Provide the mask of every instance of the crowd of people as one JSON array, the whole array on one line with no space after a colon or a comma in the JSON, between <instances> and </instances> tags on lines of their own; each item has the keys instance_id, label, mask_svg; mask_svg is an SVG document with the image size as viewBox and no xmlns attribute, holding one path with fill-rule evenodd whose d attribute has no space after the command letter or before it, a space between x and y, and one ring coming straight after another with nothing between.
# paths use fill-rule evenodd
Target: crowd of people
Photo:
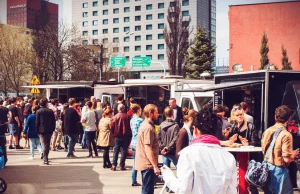
<instances>
[{"instance_id":1,"label":"crowd of people","mask_svg":"<svg viewBox=\"0 0 300 194\"><path fill-rule=\"evenodd\" d=\"M209 104L203 106L200 111L183 109L177 105L176 99L171 98L168 105L163 111L164 120L159 126L157 131L154 124L159 115L157 105L149 104L142 108L132 97L128 107L122 95L119 95L116 103L112 106L102 103L93 96L89 99L86 99L83 107L72 97L63 105L56 99L48 100L44 98L42 99L15 98L0 100L0 145L7 161L5 133L8 129L10 135L9 142L9 149L24 149L19 144L21 136L29 140L31 154L30 159L34 159L34 151L36 147L45 165L49 164L48 156L50 150L54 151L64 149L67 153L66 157L75 158L75 144L80 143L82 147L88 149L88 157L98 157L98 149L103 150L103 167L114 171L118 170L122 171L127 170L125 166L128 150L131 149L134 161L131 186L142 186L142 194L154 194L155 176L162 175L166 185L166 192L183 194L190 193L205 193L209 194L226 193L236 193L237 177L235 156L222 148L223 146L234 147L253 145L262 147L262 154L251 155L252 159L261 160L272 140L272 136L279 127L284 129L276 140L274 153L267 159L272 179L264 189L265 193L291 193L293 187L289 177L287 166L299 156L299 150L292 150L293 137L286 129L286 124L290 118L291 112L287 106L281 106L275 110L275 125L265 131L261 137L259 129L255 127L252 116L248 114L248 105L244 102L234 105L229 113L228 107L220 105L213 107ZM250 190L252 194L258 193L256 186L250 185ZM137 182L137 171L141 171L142 183ZM170 169L172 163L177 170L177 177ZM113 146L113 160L110 161L109 152ZM159 162L159 155L162 155L162 167ZM122 155L118 164L118 158L120 151Z\"/></svg>"}]
</instances>

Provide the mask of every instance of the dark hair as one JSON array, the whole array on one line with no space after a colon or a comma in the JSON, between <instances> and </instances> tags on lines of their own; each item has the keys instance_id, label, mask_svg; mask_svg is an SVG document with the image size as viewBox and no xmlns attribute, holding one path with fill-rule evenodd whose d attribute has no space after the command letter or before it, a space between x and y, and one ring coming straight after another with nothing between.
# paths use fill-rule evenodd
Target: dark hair
<instances>
[{"instance_id":1,"label":"dark hair","mask_svg":"<svg viewBox=\"0 0 300 194\"><path fill-rule=\"evenodd\" d=\"M214 113L213 112L211 106L207 105L204 105L203 107L195 117L194 122L193 120L193 125L200 130L202 134L206 134L215 135L215 134L218 129L218 124L217 126L218 119L217 115Z\"/></svg>"},{"instance_id":2,"label":"dark hair","mask_svg":"<svg viewBox=\"0 0 300 194\"><path fill-rule=\"evenodd\" d=\"M76 103L76 102L75 98L70 98L68 101L69 105L71 105L71 106Z\"/></svg>"},{"instance_id":3,"label":"dark hair","mask_svg":"<svg viewBox=\"0 0 300 194\"><path fill-rule=\"evenodd\" d=\"M140 110L141 109L140 105L136 104L132 104L130 107L133 113L137 113L139 109Z\"/></svg>"},{"instance_id":4,"label":"dark hair","mask_svg":"<svg viewBox=\"0 0 300 194\"><path fill-rule=\"evenodd\" d=\"M0 103L0 105L3 105L4 102L1 98Z\"/></svg>"},{"instance_id":5,"label":"dark hair","mask_svg":"<svg viewBox=\"0 0 300 194\"><path fill-rule=\"evenodd\" d=\"M54 105L57 103L59 103L59 100L57 99L53 99L52 102L53 106Z\"/></svg>"},{"instance_id":6,"label":"dark hair","mask_svg":"<svg viewBox=\"0 0 300 194\"><path fill-rule=\"evenodd\" d=\"M132 96L129 101L130 101L131 104L136 104L136 102L134 98Z\"/></svg>"},{"instance_id":7,"label":"dark hair","mask_svg":"<svg viewBox=\"0 0 300 194\"><path fill-rule=\"evenodd\" d=\"M221 105L216 105L213 109L214 114L215 113L218 113L225 112L223 106Z\"/></svg>"},{"instance_id":8,"label":"dark hair","mask_svg":"<svg viewBox=\"0 0 300 194\"><path fill-rule=\"evenodd\" d=\"M245 102L241 102L240 105L244 111L248 108L248 104Z\"/></svg>"},{"instance_id":9,"label":"dark hair","mask_svg":"<svg viewBox=\"0 0 300 194\"><path fill-rule=\"evenodd\" d=\"M93 104L91 101L87 101L89 102L86 102L86 105L89 107L87 108L92 108Z\"/></svg>"},{"instance_id":10,"label":"dark hair","mask_svg":"<svg viewBox=\"0 0 300 194\"><path fill-rule=\"evenodd\" d=\"M37 105L33 105L32 108L32 113L36 112L39 108Z\"/></svg>"},{"instance_id":11,"label":"dark hair","mask_svg":"<svg viewBox=\"0 0 300 194\"><path fill-rule=\"evenodd\" d=\"M172 116L174 111L173 110L171 107L167 107L164 109L164 113L165 117L171 117Z\"/></svg>"},{"instance_id":12,"label":"dark hair","mask_svg":"<svg viewBox=\"0 0 300 194\"><path fill-rule=\"evenodd\" d=\"M64 103L63 106L63 111L65 111L69 106L69 104L68 103Z\"/></svg>"},{"instance_id":13,"label":"dark hair","mask_svg":"<svg viewBox=\"0 0 300 194\"><path fill-rule=\"evenodd\" d=\"M12 104L16 102L18 100L14 97L10 99L10 104Z\"/></svg>"},{"instance_id":14,"label":"dark hair","mask_svg":"<svg viewBox=\"0 0 300 194\"><path fill-rule=\"evenodd\" d=\"M282 106L281 106L277 108L276 107L275 114L275 121L279 123L284 123L288 121L291 116L291 112L290 108L284 105Z\"/></svg>"},{"instance_id":15,"label":"dark hair","mask_svg":"<svg viewBox=\"0 0 300 194\"><path fill-rule=\"evenodd\" d=\"M120 93L117 97L118 101L122 101L124 98L125 97L121 94Z\"/></svg>"},{"instance_id":16,"label":"dark hair","mask_svg":"<svg viewBox=\"0 0 300 194\"><path fill-rule=\"evenodd\" d=\"M108 106L105 111L104 111L102 116L105 117L111 114L112 114L113 111L112 110L110 106Z\"/></svg>"},{"instance_id":17,"label":"dark hair","mask_svg":"<svg viewBox=\"0 0 300 194\"><path fill-rule=\"evenodd\" d=\"M40 101L40 106L46 107L46 106L48 102L49 101L45 98L42 98Z\"/></svg>"}]
</instances>

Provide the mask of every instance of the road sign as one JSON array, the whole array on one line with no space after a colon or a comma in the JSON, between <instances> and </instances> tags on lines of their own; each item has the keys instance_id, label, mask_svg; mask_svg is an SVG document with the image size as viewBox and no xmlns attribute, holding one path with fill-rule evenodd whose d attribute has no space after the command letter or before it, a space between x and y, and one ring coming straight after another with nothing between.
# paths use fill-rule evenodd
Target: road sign
<instances>
[{"instance_id":1,"label":"road sign","mask_svg":"<svg viewBox=\"0 0 300 194\"><path fill-rule=\"evenodd\" d=\"M133 57L132 60L132 67L149 67L151 63L151 58L146 56L143 56L139 57Z\"/></svg>"},{"instance_id":2,"label":"road sign","mask_svg":"<svg viewBox=\"0 0 300 194\"><path fill-rule=\"evenodd\" d=\"M110 67L115 68L120 68L125 67L126 63L126 58L123 56L111 56L110 59Z\"/></svg>"},{"instance_id":3,"label":"road sign","mask_svg":"<svg viewBox=\"0 0 300 194\"><path fill-rule=\"evenodd\" d=\"M40 82L36 75L34 75L30 83L30 84L35 85L40 84Z\"/></svg>"},{"instance_id":4,"label":"road sign","mask_svg":"<svg viewBox=\"0 0 300 194\"><path fill-rule=\"evenodd\" d=\"M40 94L40 90L37 88L32 88L30 92L32 94Z\"/></svg>"}]
</instances>

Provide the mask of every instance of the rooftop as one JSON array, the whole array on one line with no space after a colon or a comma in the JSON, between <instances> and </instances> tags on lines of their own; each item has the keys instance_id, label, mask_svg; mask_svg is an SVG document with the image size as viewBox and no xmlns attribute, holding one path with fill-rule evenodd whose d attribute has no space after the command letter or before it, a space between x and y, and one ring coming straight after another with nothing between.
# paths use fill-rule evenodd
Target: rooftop
<instances>
[{"instance_id":1,"label":"rooftop","mask_svg":"<svg viewBox=\"0 0 300 194\"><path fill-rule=\"evenodd\" d=\"M254 5L258 5L271 4L286 3L296 3L294 2L300 3L300 0L296 0L292 1L287 1L281 2L283 1L273 2L266 2L260 3L246 4L241 4L233 5L229 5L229 7L234 6L243 6Z\"/></svg>"}]
</instances>

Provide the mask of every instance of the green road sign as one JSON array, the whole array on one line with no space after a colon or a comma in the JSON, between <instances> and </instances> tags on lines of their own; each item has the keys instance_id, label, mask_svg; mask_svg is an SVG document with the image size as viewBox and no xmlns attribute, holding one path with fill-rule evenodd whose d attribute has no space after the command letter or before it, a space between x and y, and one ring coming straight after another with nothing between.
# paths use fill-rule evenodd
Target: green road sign
<instances>
[{"instance_id":1,"label":"green road sign","mask_svg":"<svg viewBox=\"0 0 300 194\"><path fill-rule=\"evenodd\" d=\"M146 56L143 56L139 57L133 57L132 60L132 67L149 67L151 63L151 58Z\"/></svg>"},{"instance_id":2,"label":"green road sign","mask_svg":"<svg viewBox=\"0 0 300 194\"><path fill-rule=\"evenodd\" d=\"M123 56L110 56L110 67L115 68L120 68L125 67L126 63L126 58Z\"/></svg>"}]
</instances>

